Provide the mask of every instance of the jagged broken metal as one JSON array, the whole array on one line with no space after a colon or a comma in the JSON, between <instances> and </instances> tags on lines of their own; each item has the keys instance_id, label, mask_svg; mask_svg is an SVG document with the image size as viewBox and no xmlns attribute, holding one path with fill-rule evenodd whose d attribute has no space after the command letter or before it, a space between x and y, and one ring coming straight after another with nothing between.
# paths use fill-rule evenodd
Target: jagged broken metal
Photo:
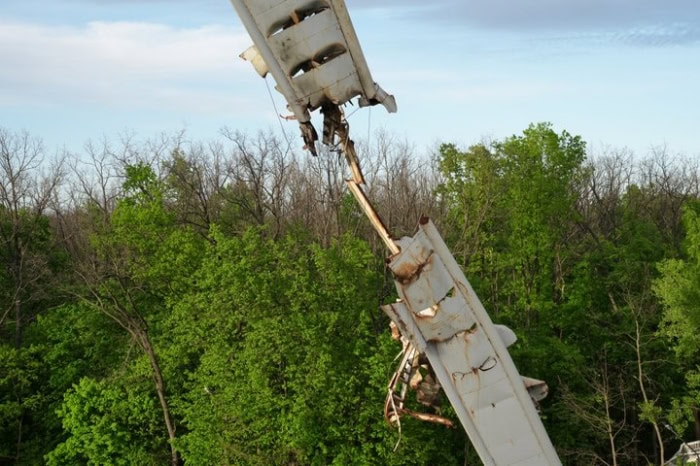
<instances>
[{"instance_id":1,"label":"jagged broken metal","mask_svg":"<svg viewBox=\"0 0 700 466\"><path fill-rule=\"evenodd\" d=\"M242 53L241 57L251 62L261 77L271 73L277 84L276 89L284 95L292 112L299 123L307 149L315 153L316 130L312 125L310 112L320 108L324 114L324 142L330 145L329 139L341 122L334 116L329 117L327 113L357 97L359 106L383 104L389 112L396 112L396 100L374 82L370 73L345 4L343 0L230 0L254 42L253 46Z\"/></svg>"},{"instance_id":2,"label":"jagged broken metal","mask_svg":"<svg viewBox=\"0 0 700 466\"><path fill-rule=\"evenodd\" d=\"M310 121L312 111L319 109L324 116L323 142L344 152L353 177L347 181L350 190L391 253L389 262L400 298L399 302L381 307L400 331L404 347L404 357L390 384L385 414L389 422L395 422L402 414L450 426L451 421L437 414L415 413L404 406L407 387L417 388L419 400L427 406L434 406L440 388L450 401L483 463L487 465L557 465L561 464L532 402L547 395L545 382L520 377L506 348L515 341L515 334L509 328L494 325L433 224L427 219L422 219L415 237L395 241L361 188L364 182L342 107L356 96L361 106L381 103L391 112L396 111L396 101L373 81L343 0L230 0L256 45L243 53L242 57L250 61L261 76L271 73L299 124L307 148L315 154L316 131Z\"/></svg>"},{"instance_id":3,"label":"jagged broken metal","mask_svg":"<svg viewBox=\"0 0 700 466\"><path fill-rule=\"evenodd\" d=\"M489 465L556 465L561 464L536 410L532 397L541 399L546 393L546 385L541 381L521 378L507 350L507 346L515 342L516 336L507 326L495 326L432 222L424 217L414 237L397 241L400 251L390 258L389 266L394 275L400 301L382 307L408 342L427 358L433 371L484 464Z\"/></svg>"}]
</instances>

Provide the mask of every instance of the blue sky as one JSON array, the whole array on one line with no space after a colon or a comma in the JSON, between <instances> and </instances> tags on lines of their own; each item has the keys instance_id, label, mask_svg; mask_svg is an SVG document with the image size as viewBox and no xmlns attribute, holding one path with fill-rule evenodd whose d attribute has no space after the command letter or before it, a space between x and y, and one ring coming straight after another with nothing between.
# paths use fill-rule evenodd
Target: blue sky
<instances>
[{"instance_id":1,"label":"blue sky","mask_svg":"<svg viewBox=\"0 0 700 466\"><path fill-rule=\"evenodd\" d=\"M627 147L642 157L653 147L666 146L669 151L700 157L700 3L696 0L431 0L346 0L374 79L397 99L399 112L390 116L380 107L359 110L350 117L353 137L362 138L382 128L425 149L445 141L466 145L490 138L499 139L522 131L531 122L546 121L585 138L593 150ZM3 0L0 16L0 125L13 130L25 130L44 139L47 147L80 151L87 139L116 138L126 133L144 138L185 129L192 140L215 139L221 126L248 131L280 127L265 81L237 56L251 43L228 0ZM284 123L288 135L297 138L296 122ZM281 95L274 95L277 109L285 108Z\"/></svg>"}]
</instances>

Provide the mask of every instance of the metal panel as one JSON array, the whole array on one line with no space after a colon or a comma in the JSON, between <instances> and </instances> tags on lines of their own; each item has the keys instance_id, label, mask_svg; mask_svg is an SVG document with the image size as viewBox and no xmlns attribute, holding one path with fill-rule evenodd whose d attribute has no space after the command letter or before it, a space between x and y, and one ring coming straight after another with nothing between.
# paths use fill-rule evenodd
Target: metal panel
<instances>
[{"instance_id":1,"label":"metal panel","mask_svg":"<svg viewBox=\"0 0 700 466\"><path fill-rule=\"evenodd\" d=\"M252 39L260 56L275 79L280 90L287 100L289 107L301 124L310 121L310 115L305 105L299 101L288 77L280 65L271 49L267 43L267 32L275 21L281 18L280 14L265 16L267 11L272 11L276 8L283 8L283 4L292 6L292 12L294 4L301 3L297 1L287 0L283 2L272 0L230 0ZM288 10L284 10L286 15L290 16Z\"/></svg>"},{"instance_id":2,"label":"metal panel","mask_svg":"<svg viewBox=\"0 0 700 466\"><path fill-rule=\"evenodd\" d=\"M324 103L338 104L347 101L361 93L361 89L357 75L353 69L351 58L346 54L318 67L312 69L293 79L293 85L297 91L298 99L310 109L320 108Z\"/></svg>"},{"instance_id":3,"label":"metal panel","mask_svg":"<svg viewBox=\"0 0 700 466\"><path fill-rule=\"evenodd\" d=\"M312 0L248 0L235 3L244 3L246 7L254 18L257 26L267 38L271 36L285 25L293 21L291 14L293 12L313 11L329 5L327 1Z\"/></svg>"},{"instance_id":4,"label":"metal panel","mask_svg":"<svg viewBox=\"0 0 700 466\"><path fill-rule=\"evenodd\" d=\"M422 219L416 236L398 241L401 252L393 256L389 265L394 274L401 302L382 307L405 337L420 351L425 353L446 395L449 399L483 462L488 465L556 465L561 464L541 422L523 381L518 373L505 347L516 339L508 328L494 325L433 224L428 219Z\"/></svg>"},{"instance_id":5,"label":"metal panel","mask_svg":"<svg viewBox=\"0 0 700 466\"><path fill-rule=\"evenodd\" d=\"M262 59L277 83L277 88L285 97L291 109L300 123L310 122L310 112L325 105L342 105L354 97L360 97L360 105L383 103L390 112L397 111L393 96L388 95L373 81L343 0L230 0L257 47L258 54L248 52L243 56ZM258 62L255 69L259 72L266 69Z\"/></svg>"},{"instance_id":6,"label":"metal panel","mask_svg":"<svg viewBox=\"0 0 700 466\"><path fill-rule=\"evenodd\" d=\"M342 50L346 50L344 38L336 19L331 10L325 10L306 19L295 26L282 30L268 39L269 44L276 57L283 65L284 71L290 76L294 76L297 67L312 60L320 62L322 57L318 57L319 53L334 45L339 46Z\"/></svg>"},{"instance_id":7,"label":"metal panel","mask_svg":"<svg viewBox=\"0 0 700 466\"><path fill-rule=\"evenodd\" d=\"M347 124L339 107L358 95L360 106L381 103L391 112L396 112L395 100L373 82L343 0L230 0L256 45L243 53L261 76L271 73L300 124L306 147L315 153L316 131L310 123L310 112L320 107L324 115L324 143L332 144L336 135L340 140L339 147L345 154L354 176L348 185L393 255L390 265L402 301L383 307L412 347L401 362L403 391L397 399L393 392L397 378L393 377L388 400L393 408L384 412L397 417L403 412L415 417L449 425L450 421L438 416L411 412L393 407L395 399L403 406L405 388L413 366L410 355L417 357L415 349L426 355L435 374L483 462L488 465L555 465L560 463L526 390L525 383L538 397L546 395L546 385L538 381L521 379L506 349L515 339L513 332L503 326L494 326L434 226L426 218L415 237L395 242L359 186L363 180Z\"/></svg>"}]
</instances>

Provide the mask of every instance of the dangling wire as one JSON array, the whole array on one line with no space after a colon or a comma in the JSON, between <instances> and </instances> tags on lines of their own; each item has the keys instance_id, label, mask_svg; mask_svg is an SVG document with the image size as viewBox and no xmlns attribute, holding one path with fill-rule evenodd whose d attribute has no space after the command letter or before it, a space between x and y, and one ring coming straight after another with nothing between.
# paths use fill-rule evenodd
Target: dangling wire
<instances>
[{"instance_id":1,"label":"dangling wire","mask_svg":"<svg viewBox=\"0 0 700 466\"><path fill-rule=\"evenodd\" d=\"M370 141L371 143L371 115L372 109L371 105L368 109L368 117L367 138L367 150L369 151L371 150L371 146Z\"/></svg>"},{"instance_id":2,"label":"dangling wire","mask_svg":"<svg viewBox=\"0 0 700 466\"><path fill-rule=\"evenodd\" d=\"M345 115L345 119L346 121L360 109L360 107L358 107L356 108L346 116Z\"/></svg>"},{"instance_id":3,"label":"dangling wire","mask_svg":"<svg viewBox=\"0 0 700 466\"><path fill-rule=\"evenodd\" d=\"M291 142L286 132L283 124L281 115L278 110L268 82L267 78L264 78L267 90L274 110L279 122L281 130L287 144L287 148L284 155L287 155L291 149Z\"/></svg>"}]
</instances>

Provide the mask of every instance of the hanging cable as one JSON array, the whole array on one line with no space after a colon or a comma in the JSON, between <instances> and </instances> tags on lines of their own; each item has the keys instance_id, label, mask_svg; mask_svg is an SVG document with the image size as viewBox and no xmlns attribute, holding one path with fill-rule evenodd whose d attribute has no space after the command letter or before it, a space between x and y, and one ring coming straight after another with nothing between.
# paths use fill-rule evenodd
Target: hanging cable
<instances>
[{"instance_id":1,"label":"hanging cable","mask_svg":"<svg viewBox=\"0 0 700 466\"><path fill-rule=\"evenodd\" d=\"M287 148L284 155L287 155L291 149L291 142L285 130L282 120L282 118L278 110L272 93L268 82L267 78L264 78L267 90L276 116L280 125L281 130L287 144Z\"/></svg>"},{"instance_id":2,"label":"hanging cable","mask_svg":"<svg viewBox=\"0 0 700 466\"><path fill-rule=\"evenodd\" d=\"M367 137L367 147L368 153L371 149L371 144L370 146L371 136L371 115L372 107L370 106L368 110L368 116Z\"/></svg>"}]
</instances>

